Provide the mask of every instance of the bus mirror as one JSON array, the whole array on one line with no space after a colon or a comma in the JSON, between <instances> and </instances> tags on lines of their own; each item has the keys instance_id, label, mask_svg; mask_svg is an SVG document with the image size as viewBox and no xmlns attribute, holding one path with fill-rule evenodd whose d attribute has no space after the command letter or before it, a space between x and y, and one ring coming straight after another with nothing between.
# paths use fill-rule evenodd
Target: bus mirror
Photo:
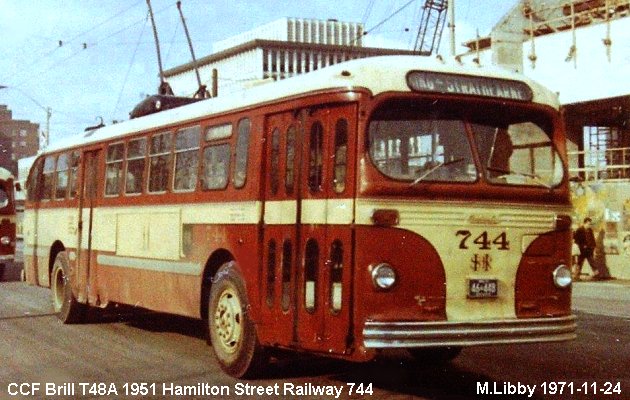
<instances>
[{"instance_id":1,"label":"bus mirror","mask_svg":"<svg viewBox=\"0 0 630 400\"><path fill-rule=\"evenodd\" d=\"M15 190L18 192L22 191L22 188L20 182L16 182L15 185Z\"/></svg>"}]
</instances>

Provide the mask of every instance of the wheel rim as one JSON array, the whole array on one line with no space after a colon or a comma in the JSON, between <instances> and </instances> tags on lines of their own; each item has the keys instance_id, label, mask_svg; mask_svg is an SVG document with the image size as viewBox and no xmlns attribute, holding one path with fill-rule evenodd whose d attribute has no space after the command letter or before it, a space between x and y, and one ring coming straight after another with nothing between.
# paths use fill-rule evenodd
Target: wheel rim
<instances>
[{"instance_id":1,"label":"wheel rim","mask_svg":"<svg viewBox=\"0 0 630 400\"><path fill-rule=\"evenodd\" d=\"M220 295L214 315L214 323L216 335L219 340L219 344L225 352L231 354L237 351L240 342L242 337L242 309L240 301L236 292L233 288L226 288Z\"/></svg>"},{"instance_id":2,"label":"wheel rim","mask_svg":"<svg viewBox=\"0 0 630 400\"><path fill-rule=\"evenodd\" d=\"M53 278L53 303L55 311L58 312L60 311L63 305L64 299L65 277L64 273L62 268L55 268L55 274Z\"/></svg>"}]
</instances>

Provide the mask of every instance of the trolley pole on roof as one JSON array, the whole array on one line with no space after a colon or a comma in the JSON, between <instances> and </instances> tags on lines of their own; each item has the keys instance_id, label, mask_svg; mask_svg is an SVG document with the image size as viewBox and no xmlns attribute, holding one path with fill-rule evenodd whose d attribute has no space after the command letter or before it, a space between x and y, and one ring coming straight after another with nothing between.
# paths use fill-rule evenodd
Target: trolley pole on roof
<instances>
[{"instance_id":1,"label":"trolley pole on roof","mask_svg":"<svg viewBox=\"0 0 630 400\"><path fill-rule=\"evenodd\" d=\"M48 147L49 143L50 127L50 120L52 113L52 111L50 107L46 107L45 112L46 110L46 130L43 136L42 145L44 149Z\"/></svg>"},{"instance_id":2,"label":"trolley pole on roof","mask_svg":"<svg viewBox=\"0 0 630 400\"><path fill-rule=\"evenodd\" d=\"M149 14L151 20L153 31L156 47L157 54L158 64L160 75L160 83L158 93L162 95L173 95L173 92L170 86L164 79L164 74L162 64L159 42L157 30L151 5L150 0L146 0L148 6Z\"/></svg>"},{"instance_id":3,"label":"trolley pole on roof","mask_svg":"<svg viewBox=\"0 0 630 400\"><path fill-rule=\"evenodd\" d=\"M455 0L448 0L447 9L448 14L449 18L450 40L451 55L456 56L455 33Z\"/></svg>"},{"instance_id":4,"label":"trolley pole on roof","mask_svg":"<svg viewBox=\"0 0 630 400\"><path fill-rule=\"evenodd\" d=\"M198 65L191 40L187 26L181 7L181 1L177 1L176 5L177 5L186 36L191 54L195 73L198 84L198 89L194 96L197 98L205 98L209 97L209 93L206 89L206 86L202 84L198 68Z\"/></svg>"}]
</instances>

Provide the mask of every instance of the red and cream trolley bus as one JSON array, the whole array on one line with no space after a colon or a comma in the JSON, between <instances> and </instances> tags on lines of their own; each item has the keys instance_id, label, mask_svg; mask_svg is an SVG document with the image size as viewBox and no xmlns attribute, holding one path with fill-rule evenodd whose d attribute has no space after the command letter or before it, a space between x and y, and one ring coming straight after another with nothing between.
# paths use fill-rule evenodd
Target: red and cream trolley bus
<instances>
[{"instance_id":1,"label":"red and cream trolley bus","mask_svg":"<svg viewBox=\"0 0 630 400\"><path fill-rule=\"evenodd\" d=\"M370 360L380 349L403 348L420 357L452 358L464 346L572 340L575 336L575 317L571 314L570 211L564 131L555 95L533 82L502 70L471 68L411 56L390 56L356 60L218 98L205 100L92 131L49 148L36 161L30 173L25 218L25 267L29 283L51 287L55 311L64 322L80 322L86 308L120 303L207 320L213 349L223 369L236 377L255 372L273 348L301 350L357 361Z\"/></svg>"},{"instance_id":2,"label":"red and cream trolley bus","mask_svg":"<svg viewBox=\"0 0 630 400\"><path fill-rule=\"evenodd\" d=\"M14 260L16 239L16 214L14 190L14 178L11 172L3 168L0 168L0 264L7 262L11 262Z\"/></svg>"}]
</instances>

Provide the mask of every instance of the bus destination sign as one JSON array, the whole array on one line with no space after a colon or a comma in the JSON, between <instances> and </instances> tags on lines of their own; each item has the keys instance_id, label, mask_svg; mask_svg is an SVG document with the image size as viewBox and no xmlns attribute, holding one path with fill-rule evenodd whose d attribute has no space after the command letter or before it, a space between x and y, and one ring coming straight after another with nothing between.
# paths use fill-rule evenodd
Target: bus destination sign
<instances>
[{"instance_id":1,"label":"bus destination sign","mask_svg":"<svg viewBox=\"0 0 630 400\"><path fill-rule=\"evenodd\" d=\"M407 79L408 85L413 91L479 96L525 101L531 101L533 97L532 89L526 84L522 82L489 77L471 76L421 71L413 71L408 74Z\"/></svg>"}]
</instances>

